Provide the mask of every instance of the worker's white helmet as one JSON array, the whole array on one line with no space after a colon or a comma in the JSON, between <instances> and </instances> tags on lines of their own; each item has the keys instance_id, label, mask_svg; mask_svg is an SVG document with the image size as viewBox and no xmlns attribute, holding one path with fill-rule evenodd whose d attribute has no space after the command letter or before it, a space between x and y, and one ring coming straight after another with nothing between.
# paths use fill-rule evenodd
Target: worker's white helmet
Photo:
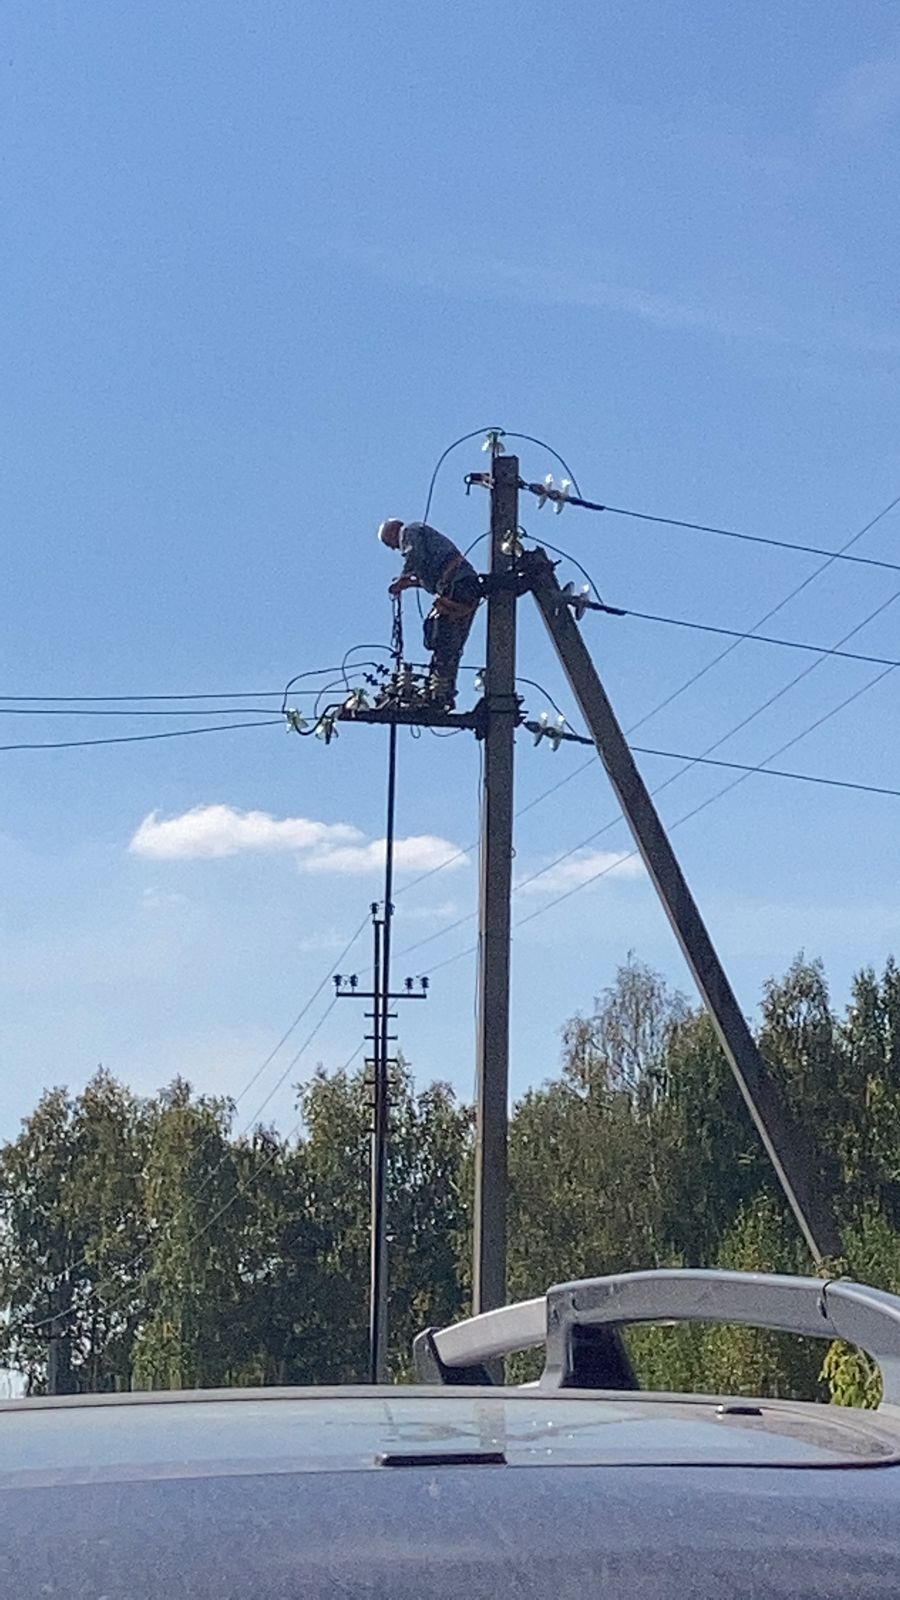
<instances>
[{"instance_id":1,"label":"worker's white helmet","mask_svg":"<svg viewBox=\"0 0 900 1600\"><path fill-rule=\"evenodd\" d=\"M391 548L396 548L400 533L404 525L403 520L398 518L390 518L381 523L378 530L378 537L381 542Z\"/></svg>"}]
</instances>

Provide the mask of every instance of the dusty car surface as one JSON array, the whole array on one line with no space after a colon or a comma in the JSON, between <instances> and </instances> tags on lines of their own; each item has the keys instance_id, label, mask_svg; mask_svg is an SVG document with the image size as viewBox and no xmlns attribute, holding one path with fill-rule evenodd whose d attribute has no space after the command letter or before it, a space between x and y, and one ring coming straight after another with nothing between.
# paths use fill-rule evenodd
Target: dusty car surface
<instances>
[{"instance_id":1,"label":"dusty car surface","mask_svg":"<svg viewBox=\"0 0 900 1600\"><path fill-rule=\"evenodd\" d=\"M429 1382L410 1387L137 1394L7 1402L0 1410L0 1593L23 1600L177 1600L181 1596L263 1600L314 1597L584 1597L814 1597L818 1600L895 1595L900 1587L900 1300L857 1285L740 1274L651 1272L560 1286L541 1299L421 1336L416 1357ZM624 1322L682 1318L759 1324L852 1339L880 1362L886 1399L874 1413L794 1402L653 1394L579 1386L605 1365L631 1383L617 1338ZM501 1388L484 1381L498 1356L536 1342L546 1345L545 1373L536 1386Z\"/></svg>"}]
</instances>

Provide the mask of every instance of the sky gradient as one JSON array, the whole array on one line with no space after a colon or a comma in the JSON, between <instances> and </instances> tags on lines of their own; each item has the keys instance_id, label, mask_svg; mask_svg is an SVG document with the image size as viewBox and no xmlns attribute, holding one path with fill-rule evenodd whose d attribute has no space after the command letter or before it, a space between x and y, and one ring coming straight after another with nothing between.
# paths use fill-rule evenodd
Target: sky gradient
<instances>
[{"instance_id":1,"label":"sky gradient","mask_svg":"<svg viewBox=\"0 0 900 1600\"><path fill-rule=\"evenodd\" d=\"M391 556L374 539L383 516L420 517L434 461L455 436L493 424L543 437L570 461L586 494L603 502L837 548L900 492L897 172L900 168L900 19L892 0L722 7L718 2L521 5L503 18L476 5L243 3L9 3L2 18L2 517L6 558L0 685L7 696L153 694L262 692L390 636ZM240 1095L239 1126L263 1109L290 1127L293 1080L350 1056L363 1030L360 1008L338 1004L294 1067L290 1060L329 1003L330 983L280 1054L245 1088L378 898L386 739L374 729L345 729L330 748L272 727L104 748L0 752L0 1137L11 1136L46 1084L82 1085L99 1063L147 1093L181 1071L202 1090ZM673 834L686 872L746 1010L799 950L824 957L838 997L856 968L900 946L897 801L758 777L739 785ZM523 522L582 561L612 604L748 629L816 569L812 558L626 520L523 507ZM629 863L523 925L514 942L513 1091L556 1069L561 1023L606 986L631 948L691 993L677 949L644 877ZM814 670L720 748L723 758L757 763L876 676L878 668L746 643L639 729L638 744L701 751L814 662ZM420 1078L443 1077L472 1094L474 963L472 922L441 932L475 909L473 852L397 898L397 977L435 967L430 1001L401 1019L402 1045ZM401 739L399 886L476 840L479 767L472 739ZM584 625L614 705L629 728L719 652L721 641L633 620L591 616ZM774 616L767 631L832 646L897 593L847 648L899 657L900 573L835 563ZM889 674L775 762L809 772L899 787L897 676ZM601 772L587 771L526 812L517 826L516 878L522 881L617 815ZM143 734L203 719L85 717L60 702L25 714L5 700L0 743ZM431 518L464 547L486 529L485 499L463 494L462 474L483 465L477 441L451 455L439 478ZM515 894L518 921L629 848L622 824ZM537 748L519 737L519 807L584 761L581 750ZM526 603L521 617L521 670L572 711L558 667ZM659 796L670 825L732 779L697 767ZM858 553L900 561L900 511L855 545ZM559 469L543 448L521 446L526 477ZM672 762L640 757L651 786L672 775ZM367 935L343 964L365 969ZM530 712L549 705L542 691L525 687ZM416 605L406 599L407 636L416 644ZM482 622L466 657L481 664Z\"/></svg>"}]
</instances>

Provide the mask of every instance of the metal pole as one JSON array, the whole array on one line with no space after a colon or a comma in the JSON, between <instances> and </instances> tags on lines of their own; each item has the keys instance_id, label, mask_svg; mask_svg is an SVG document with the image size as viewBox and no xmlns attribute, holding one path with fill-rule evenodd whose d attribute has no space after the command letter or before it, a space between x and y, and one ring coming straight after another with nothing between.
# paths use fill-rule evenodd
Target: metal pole
<instances>
[{"instance_id":1,"label":"metal pole","mask_svg":"<svg viewBox=\"0 0 900 1600\"><path fill-rule=\"evenodd\" d=\"M383 1271L382 1247L384 1198L384 1166L383 1125L378 1112L382 1076L380 1070L382 1042L382 927L377 905L373 905L373 1053L371 1157L370 1240L369 1347L369 1379L373 1384L379 1381L380 1312Z\"/></svg>"},{"instance_id":2,"label":"metal pole","mask_svg":"<svg viewBox=\"0 0 900 1600\"><path fill-rule=\"evenodd\" d=\"M510 987L510 905L512 862L514 735L519 707L515 696L516 592L512 578L518 522L519 463L516 457L494 454L491 482L491 579L487 607L487 658L484 696L485 720L480 866L478 1014L473 1287L473 1311L478 1314L506 1303L507 1214L507 1143Z\"/></svg>"},{"instance_id":3,"label":"metal pole","mask_svg":"<svg viewBox=\"0 0 900 1600\"><path fill-rule=\"evenodd\" d=\"M549 564L534 584L535 598L636 843L706 1005L722 1047L783 1190L815 1260L841 1255L841 1244L833 1216L813 1177L813 1161L805 1133L795 1124L761 1058L745 1018L728 981L649 794L643 782L579 630Z\"/></svg>"},{"instance_id":4,"label":"metal pole","mask_svg":"<svg viewBox=\"0 0 900 1600\"><path fill-rule=\"evenodd\" d=\"M373 1382L387 1382L388 1314L388 1264L386 1219L387 1147L389 1112L388 1066L390 1051L391 944L396 795L397 743L397 724L393 723L389 726L387 800L383 926L381 935L380 1016L374 1025L377 1042L375 1056L375 1153L374 1167L377 1190L373 1232L375 1259L373 1275Z\"/></svg>"}]
</instances>

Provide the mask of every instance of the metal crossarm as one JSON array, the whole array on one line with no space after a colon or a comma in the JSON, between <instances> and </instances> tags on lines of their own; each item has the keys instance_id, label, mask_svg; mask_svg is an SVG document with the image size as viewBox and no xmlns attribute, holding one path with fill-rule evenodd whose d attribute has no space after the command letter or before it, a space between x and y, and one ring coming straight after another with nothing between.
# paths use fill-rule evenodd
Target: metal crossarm
<instances>
[{"instance_id":1,"label":"metal crossarm","mask_svg":"<svg viewBox=\"0 0 900 1600\"><path fill-rule=\"evenodd\" d=\"M697 1322L767 1328L800 1335L843 1340L861 1349L876 1362L882 1374L884 1403L900 1404L900 1297L851 1281L713 1270L673 1269L604 1276L551 1287L545 1297L507 1306L438 1331L432 1330L416 1339L414 1349L419 1374L428 1381L443 1369L473 1369L518 1351L544 1345L547 1353L541 1387L549 1389L578 1387L578 1335L586 1329L614 1331L627 1324L655 1322Z\"/></svg>"}]
</instances>

